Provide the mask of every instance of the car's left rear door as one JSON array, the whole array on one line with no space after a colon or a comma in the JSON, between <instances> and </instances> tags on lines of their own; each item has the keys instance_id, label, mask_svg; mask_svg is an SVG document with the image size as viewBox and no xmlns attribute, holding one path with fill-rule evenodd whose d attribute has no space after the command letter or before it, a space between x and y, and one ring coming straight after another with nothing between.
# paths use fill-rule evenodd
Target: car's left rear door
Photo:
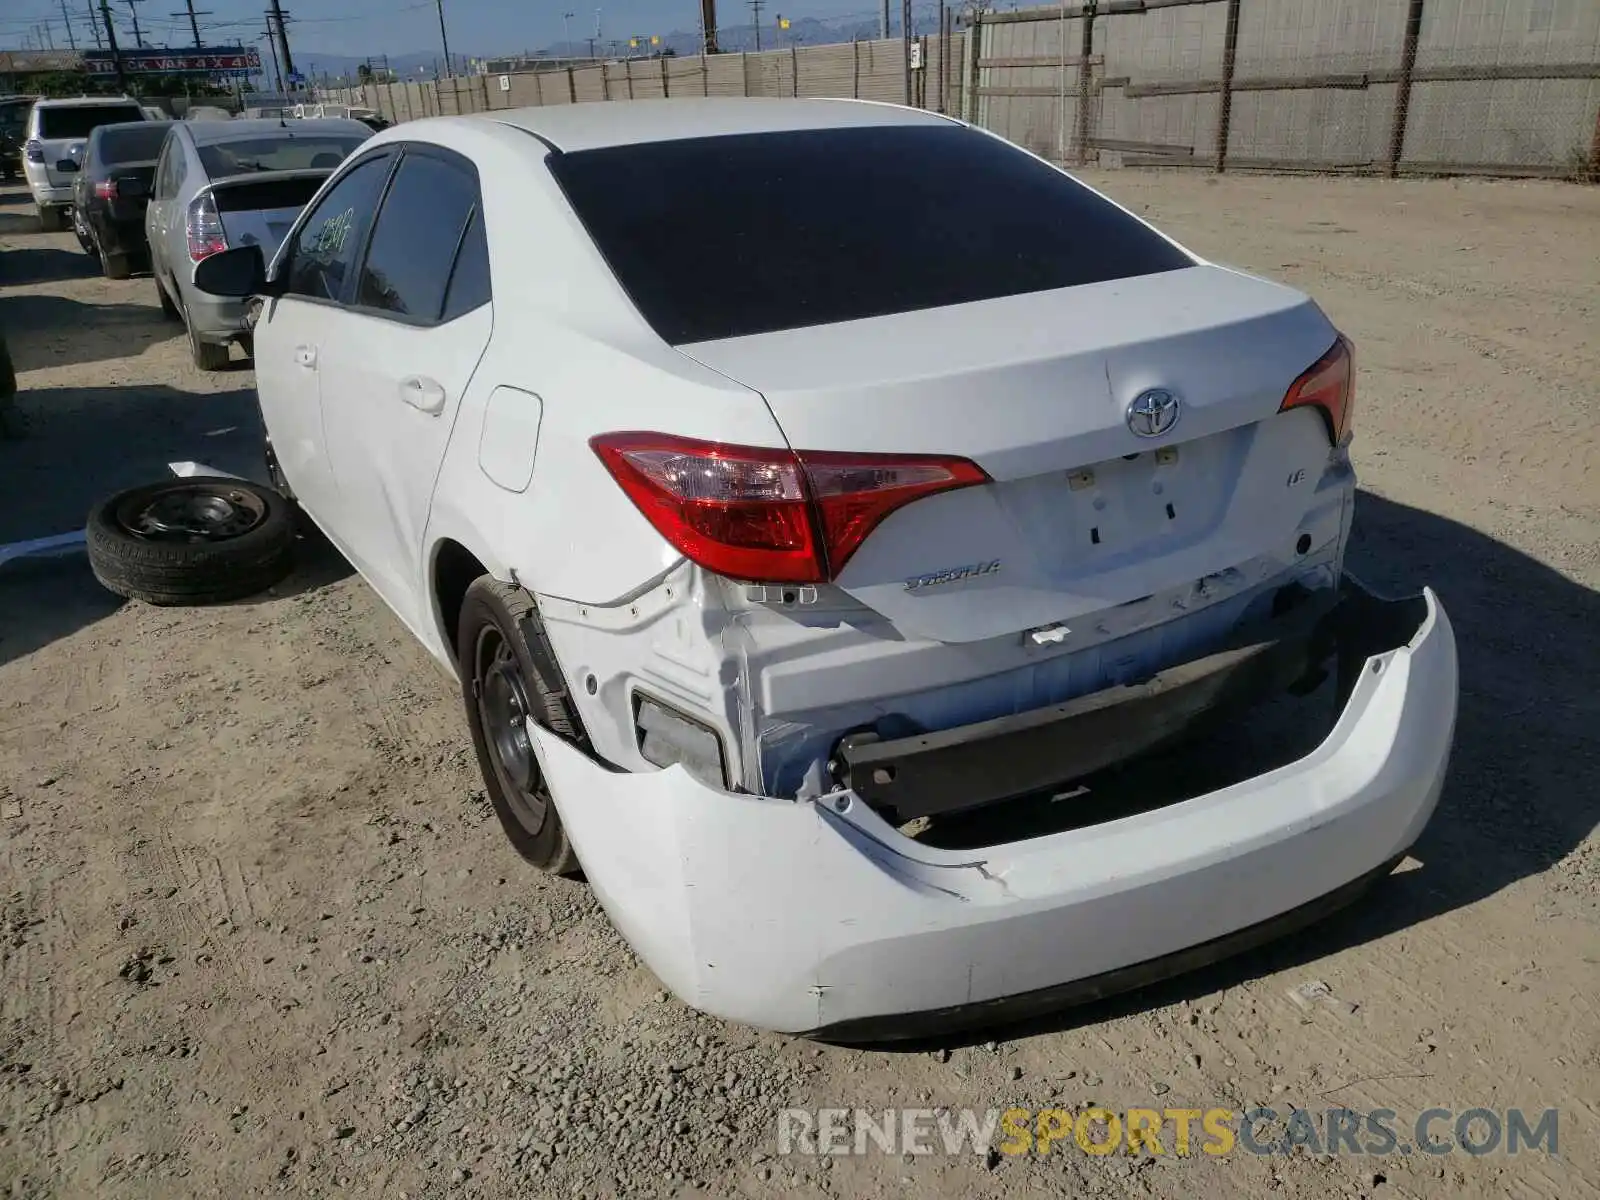
<instances>
[{"instance_id":1,"label":"car's left rear door","mask_svg":"<svg viewBox=\"0 0 1600 1200\"><path fill-rule=\"evenodd\" d=\"M425 628L430 617L423 542L435 483L462 398L489 343L493 321L487 243L477 171L467 159L434 146L408 145L378 212L350 301L340 318L342 337L323 343L321 400L330 464L348 524L347 541L368 579L415 629Z\"/></svg>"}]
</instances>

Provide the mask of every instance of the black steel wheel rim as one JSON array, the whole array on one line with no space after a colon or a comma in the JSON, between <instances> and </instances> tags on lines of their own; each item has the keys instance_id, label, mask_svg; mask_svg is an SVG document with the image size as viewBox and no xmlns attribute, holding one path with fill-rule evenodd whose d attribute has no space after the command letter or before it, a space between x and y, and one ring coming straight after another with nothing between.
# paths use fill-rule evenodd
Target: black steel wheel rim
<instances>
[{"instance_id":1,"label":"black steel wheel rim","mask_svg":"<svg viewBox=\"0 0 1600 1200\"><path fill-rule=\"evenodd\" d=\"M190 543L227 540L238 537L258 527L266 518L266 505L260 497L248 490L216 485L197 485L167 489L151 497L135 497L123 502L115 513L117 524L128 533L145 540Z\"/></svg>"},{"instance_id":2,"label":"black steel wheel rim","mask_svg":"<svg viewBox=\"0 0 1600 1200\"><path fill-rule=\"evenodd\" d=\"M528 723L534 711L530 703L528 686L519 662L507 638L498 627L487 625L479 634L475 656L474 689L479 720L501 792L525 830L536 834L544 823L549 795L533 749Z\"/></svg>"}]
</instances>

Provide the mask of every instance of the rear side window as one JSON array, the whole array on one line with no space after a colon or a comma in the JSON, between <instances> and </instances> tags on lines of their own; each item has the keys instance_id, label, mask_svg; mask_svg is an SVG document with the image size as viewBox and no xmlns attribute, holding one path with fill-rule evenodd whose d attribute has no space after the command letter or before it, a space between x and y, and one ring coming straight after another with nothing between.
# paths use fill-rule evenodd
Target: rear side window
<instances>
[{"instance_id":1,"label":"rear side window","mask_svg":"<svg viewBox=\"0 0 1600 1200\"><path fill-rule=\"evenodd\" d=\"M144 112L136 105L75 105L60 107L45 107L38 110L39 122L39 139L45 140L86 138L96 128L103 125L144 120Z\"/></svg>"},{"instance_id":2,"label":"rear side window","mask_svg":"<svg viewBox=\"0 0 1600 1200\"><path fill-rule=\"evenodd\" d=\"M356 305L431 323L440 319L454 261L478 199L477 180L468 170L429 154L409 153L402 160L379 214L357 288Z\"/></svg>"},{"instance_id":3,"label":"rear side window","mask_svg":"<svg viewBox=\"0 0 1600 1200\"><path fill-rule=\"evenodd\" d=\"M1174 270L1193 265L1187 256L1143 224L1063 174L990 135L951 125L817 130L656 142L552 155L548 163L577 214L643 316L668 343L682 344L860 319Z\"/></svg>"},{"instance_id":4,"label":"rear side window","mask_svg":"<svg viewBox=\"0 0 1600 1200\"><path fill-rule=\"evenodd\" d=\"M487 303L492 299L488 250L481 209L473 213L462 240L452 272L446 296L442 320L448 322Z\"/></svg>"},{"instance_id":5,"label":"rear side window","mask_svg":"<svg viewBox=\"0 0 1600 1200\"><path fill-rule=\"evenodd\" d=\"M169 123L149 121L127 126L109 127L102 129L96 139L98 160L110 164L153 162L159 154L169 128Z\"/></svg>"}]
</instances>

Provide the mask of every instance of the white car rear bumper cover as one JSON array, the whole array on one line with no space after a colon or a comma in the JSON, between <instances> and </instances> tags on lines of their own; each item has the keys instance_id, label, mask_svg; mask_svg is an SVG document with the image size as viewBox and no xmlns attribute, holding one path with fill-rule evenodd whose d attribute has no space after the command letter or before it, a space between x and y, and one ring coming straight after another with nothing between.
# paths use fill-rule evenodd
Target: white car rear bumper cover
<instances>
[{"instance_id":1,"label":"white car rear bumper cover","mask_svg":"<svg viewBox=\"0 0 1600 1200\"><path fill-rule=\"evenodd\" d=\"M1314 752L1279 769L1177 804L1099 825L974 851L942 850L903 837L848 791L807 803L725 793L702 784L678 766L651 773L610 772L552 734L534 728L537 751L585 873L610 918L661 980L687 1003L723 1018L786 1032L809 1033L882 1025L892 1037L898 1016L973 1009L1155 962L1300 910L1389 864L1414 843L1435 808L1448 765L1459 693L1454 633L1435 595L1427 590L1426 615L1407 644L1369 658L1333 730Z\"/></svg>"}]
</instances>

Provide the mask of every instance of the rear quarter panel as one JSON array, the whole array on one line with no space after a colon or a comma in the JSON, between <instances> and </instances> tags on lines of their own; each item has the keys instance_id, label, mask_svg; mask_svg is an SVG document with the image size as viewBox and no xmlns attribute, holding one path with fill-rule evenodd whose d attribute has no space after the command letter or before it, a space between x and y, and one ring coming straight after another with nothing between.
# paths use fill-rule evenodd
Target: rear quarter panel
<instances>
[{"instance_id":1,"label":"rear quarter panel","mask_svg":"<svg viewBox=\"0 0 1600 1200\"><path fill-rule=\"evenodd\" d=\"M478 163L490 252L496 332L461 404L435 491L427 534L429 563L443 539L456 540L475 553L494 575L544 593L598 606L623 602L681 560L618 488L587 443L598 432L647 428L757 445L783 446L781 433L759 394L685 358L661 342L635 313L546 170L544 145L522 131L484 121L447 119L450 145ZM519 493L500 487L484 472L479 455L487 398L500 385L538 395L543 406L531 484ZM427 136L436 123L424 120L380 136L384 142Z\"/></svg>"}]
</instances>

